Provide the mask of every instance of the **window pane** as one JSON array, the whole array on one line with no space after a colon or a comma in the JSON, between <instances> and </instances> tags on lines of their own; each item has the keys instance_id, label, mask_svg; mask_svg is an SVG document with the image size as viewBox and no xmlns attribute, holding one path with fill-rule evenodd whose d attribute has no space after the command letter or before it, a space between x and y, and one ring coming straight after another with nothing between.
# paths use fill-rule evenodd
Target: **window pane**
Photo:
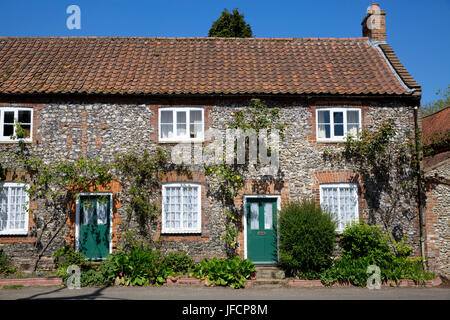
<instances>
[{"instance_id":1,"label":"window pane","mask_svg":"<svg viewBox=\"0 0 450 320\"><path fill-rule=\"evenodd\" d=\"M330 130L330 126L329 124L323 125L325 124L319 124L318 127L318 138L330 138L331 135Z\"/></svg>"},{"instance_id":2,"label":"window pane","mask_svg":"<svg viewBox=\"0 0 450 320\"><path fill-rule=\"evenodd\" d=\"M14 131L14 126L12 125L4 125L3 128L3 136L8 137L12 135L13 135Z\"/></svg>"},{"instance_id":3,"label":"window pane","mask_svg":"<svg viewBox=\"0 0 450 320\"><path fill-rule=\"evenodd\" d=\"M186 130L187 126L186 121L186 112L182 111L183 112L177 112L177 136L185 136L186 134Z\"/></svg>"},{"instance_id":4,"label":"window pane","mask_svg":"<svg viewBox=\"0 0 450 320\"><path fill-rule=\"evenodd\" d=\"M198 211L198 207L197 203L198 199L198 187L194 186L184 186L183 189L183 228L188 229L192 229L197 227Z\"/></svg>"},{"instance_id":5,"label":"window pane","mask_svg":"<svg viewBox=\"0 0 450 320\"><path fill-rule=\"evenodd\" d=\"M173 122L173 112L171 111L161 111L161 118L160 122L168 124L168 123L172 124Z\"/></svg>"},{"instance_id":6,"label":"window pane","mask_svg":"<svg viewBox=\"0 0 450 320\"><path fill-rule=\"evenodd\" d=\"M98 225L107 224L108 210L108 200L104 198L98 198L97 201L97 208L96 206L97 212L97 223Z\"/></svg>"},{"instance_id":7,"label":"window pane","mask_svg":"<svg viewBox=\"0 0 450 320\"><path fill-rule=\"evenodd\" d=\"M18 121L24 124L28 124L31 123L31 111L18 111Z\"/></svg>"},{"instance_id":8,"label":"window pane","mask_svg":"<svg viewBox=\"0 0 450 320\"><path fill-rule=\"evenodd\" d=\"M253 230L258 230L259 228L259 208L258 203L256 203L252 202L250 205L250 220L251 224L250 228Z\"/></svg>"},{"instance_id":9,"label":"window pane","mask_svg":"<svg viewBox=\"0 0 450 320\"><path fill-rule=\"evenodd\" d=\"M26 132L25 133L23 138L30 138L30 136L31 126L29 125L21 125L22 129Z\"/></svg>"},{"instance_id":10,"label":"window pane","mask_svg":"<svg viewBox=\"0 0 450 320\"><path fill-rule=\"evenodd\" d=\"M330 123L330 112L328 111L318 111L318 123Z\"/></svg>"},{"instance_id":11,"label":"window pane","mask_svg":"<svg viewBox=\"0 0 450 320\"><path fill-rule=\"evenodd\" d=\"M335 124L343 124L343 112L333 112L333 120Z\"/></svg>"},{"instance_id":12,"label":"window pane","mask_svg":"<svg viewBox=\"0 0 450 320\"><path fill-rule=\"evenodd\" d=\"M3 187L0 193L0 231L5 230L6 230L7 226L8 215L7 214L8 200L7 193L8 189L7 187Z\"/></svg>"},{"instance_id":13,"label":"window pane","mask_svg":"<svg viewBox=\"0 0 450 320\"><path fill-rule=\"evenodd\" d=\"M357 111L347 111L347 123L352 124L359 124L359 112Z\"/></svg>"},{"instance_id":14,"label":"window pane","mask_svg":"<svg viewBox=\"0 0 450 320\"><path fill-rule=\"evenodd\" d=\"M26 210L25 206L26 204L26 196L24 187L9 187L10 196L10 201L8 209L9 211L9 219L8 223L9 223L8 229L21 230L25 228Z\"/></svg>"},{"instance_id":15,"label":"window pane","mask_svg":"<svg viewBox=\"0 0 450 320\"><path fill-rule=\"evenodd\" d=\"M273 203L269 202L265 202L267 203L264 203L264 228L267 229L271 230L273 226Z\"/></svg>"},{"instance_id":16,"label":"window pane","mask_svg":"<svg viewBox=\"0 0 450 320\"><path fill-rule=\"evenodd\" d=\"M356 137L359 131L358 128L359 130L359 125L353 124L348 124L347 127L347 135L351 135L355 137Z\"/></svg>"},{"instance_id":17,"label":"window pane","mask_svg":"<svg viewBox=\"0 0 450 320\"><path fill-rule=\"evenodd\" d=\"M14 111L8 111L4 112L4 123L10 124L14 124Z\"/></svg>"},{"instance_id":18,"label":"window pane","mask_svg":"<svg viewBox=\"0 0 450 320\"><path fill-rule=\"evenodd\" d=\"M334 221L339 222L339 218L338 197L338 192L337 188L323 188L322 191L322 196L323 198L321 200L322 206L326 211L330 213L333 218Z\"/></svg>"},{"instance_id":19,"label":"window pane","mask_svg":"<svg viewBox=\"0 0 450 320\"><path fill-rule=\"evenodd\" d=\"M202 132L202 121L203 123L202 116L202 112L199 110L193 110L195 111L190 111L190 138L196 138L201 136Z\"/></svg>"},{"instance_id":20,"label":"window pane","mask_svg":"<svg viewBox=\"0 0 450 320\"><path fill-rule=\"evenodd\" d=\"M334 136L343 136L344 134L344 126L342 125L334 125Z\"/></svg>"},{"instance_id":21,"label":"window pane","mask_svg":"<svg viewBox=\"0 0 450 320\"><path fill-rule=\"evenodd\" d=\"M343 116L343 112L333 112L334 130L334 136L344 136Z\"/></svg>"},{"instance_id":22,"label":"window pane","mask_svg":"<svg viewBox=\"0 0 450 320\"><path fill-rule=\"evenodd\" d=\"M93 219L94 211L94 199L84 199L82 203L82 207L83 215L82 224L85 225L92 225L94 221Z\"/></svg>"},{"instance_id":23,"label":"window pane","mask_svg":"<svg viewBox=\"0 0 450 320\"><path fill-rule=\"evenodd\" d=\"M161 137L164 138L169 138L173 137L173 125L171 124L161 124Z\"/></svg>"}]
</instances>

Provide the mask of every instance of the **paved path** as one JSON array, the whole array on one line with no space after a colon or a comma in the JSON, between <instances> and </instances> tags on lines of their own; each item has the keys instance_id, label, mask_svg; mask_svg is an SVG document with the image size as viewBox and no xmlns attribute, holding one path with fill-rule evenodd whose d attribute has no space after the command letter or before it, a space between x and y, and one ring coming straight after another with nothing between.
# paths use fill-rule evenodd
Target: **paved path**
<instances>
[{"instance_id":1,"label":"paved path","mask_svg":"<svg viewBox=\"0 0 450 320\"><path fill-rule=\"evenodd\" d=\"M180 287L137 287L133 288L125 287L92 288L70 289L59 287L26 287L18 289L0 289L0 300L37 299L46 299L69 300L73 299L94 300L170 300L311 300L397 300L450 300L450 288L385 288L378 290L370 290L365 288L256 288L235 290L230 288Z\"/></svg>"}]
</instances>

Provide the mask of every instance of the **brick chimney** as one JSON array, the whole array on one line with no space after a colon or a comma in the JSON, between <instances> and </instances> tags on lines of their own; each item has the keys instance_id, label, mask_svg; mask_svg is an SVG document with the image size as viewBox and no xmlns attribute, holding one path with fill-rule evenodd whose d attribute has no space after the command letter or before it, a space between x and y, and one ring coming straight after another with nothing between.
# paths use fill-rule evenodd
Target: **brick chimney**
<instances>
[{"instance_id":1,"label":"brick chimney","mask_svg":"<svg viewBox=\"0 0 450 320\"><path fill-rule=\"evenodd\" d=\"M385 17L386 13L385 10L380 10L379 4L373 3L368 7L366 15L361 24L362 26L362 32L364 37L369 37L370 40L375 41L386 41L386 32Z\"/></svg>"}]
</instances>

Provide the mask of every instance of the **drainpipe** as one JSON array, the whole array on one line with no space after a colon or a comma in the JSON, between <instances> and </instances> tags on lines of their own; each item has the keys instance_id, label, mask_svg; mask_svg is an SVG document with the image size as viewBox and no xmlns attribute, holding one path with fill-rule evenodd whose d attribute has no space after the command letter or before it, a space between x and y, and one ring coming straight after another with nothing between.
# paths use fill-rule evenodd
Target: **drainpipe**
<instances>
[{"instance_id":1,"label":"drainpipe","mask_svg":"<svg viewBox=\"0 0 450 320\"><path fill-rule=\"evenodd\" d=\"M421 147L421 131L418 124L418 112L419 114L418 106L414 106L414 113L415 135L416 158L417 160L416 166L417 182L418 198L419 221L419 237L421 252L423 267L426 272L427 268L425 258L425 244L424 239L423 216L423 206L422 201L423 203L422 190L422 176Z\"/></svg>"}]
</instances>

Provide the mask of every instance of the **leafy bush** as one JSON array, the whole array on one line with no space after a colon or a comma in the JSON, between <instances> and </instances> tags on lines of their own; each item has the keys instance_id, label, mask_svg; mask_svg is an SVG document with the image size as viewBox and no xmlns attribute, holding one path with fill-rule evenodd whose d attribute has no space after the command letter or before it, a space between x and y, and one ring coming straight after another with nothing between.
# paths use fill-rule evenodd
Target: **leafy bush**
<instances>
[{"instance_id":1,"label":"leafy bush","mask_svg":"<svg viewBox=\"0 0 450 320\"><path fill-rule=\"evenodd\" d=\"M193 268L195 264L193 259L185 253L183 252L174 251L167 254L164 259L164 262L168 270L175 274L184 274L189 272L189 270Z\"/></svg>"},{"instance_id":2,"label":"leafy bush","mask_svg":"<svg viewBox=\"0 0 450 320\"><path fill-rule=\"evenodd\" d=\"M335 224L330 216L317 206L313 200L300 202L291 203L286 207L281 210L279 223L280 241L280 259L279 266L285 271L288 276L299 276L305 278L317 278L320 273L331 265L334 246L335 232Z\"/></svg>"},{"instance_id":3,"label":"leafy bush","mask_svg":"<svg viewBox=\"0 0 450 320\"><path fill-rule=\"evenodd\" d=\"M211 285L229 286L235 289L245 287L246 281L248 279L255 273L255 267L249 259L241 260L238 256L231 259L222 259L214 258L211 260L205 259L195 266L191 274L193 276L197 278L204 279Z\"/></svg>"},{"instance_id":4,"label":"leafy bush","mask_svg":"<svg viewBox=\"0 0 450 320\"><path fill-rule=\"evenodd\" d=\"M4 251L0 249L0 275L3 274L7 274L16 272L16 269L12 266L10 265L10 261L8 256Z\"/></svg>"},{"instance_id":5,"label":"leafy bush","mask_svg":"<svg viewBox=\"0 0 450 320\"><path fill-rule=\"evenodd\" d=\"M356 259L367 256L370 263L379 263L385 260L392 260L392 251L389 245L389 237L383 234L380 227L374 225L370 226L364 223L355 223L348 226L343 232L341 238L342 255L348 258Z\"/></svg>"},{"instance_id":6,"label":"leafy bush","mask_svg":"<svg viewBox=\"0 0 450 320\"><path fill-rule=\"evenodd\" d=\"M342 256L334 261L332 267L322 272L320 278L325 285L331 285L336 282L341 283L350 283L357 286L366 286L368 277L367 268L371 265L376 265L380 268L381 276L381 281L409 279L418 282L423 282L430 279L434 279L435 275L423 270L421 258L408 257L411 251L404 241L390 243L389 237L383 234L378 226L369 226L363 223L356 223L347 227L344 231L341 238L342 250Z\"/></svg>"},{"instance_id":7,"label":"leafy bush","mask_svg":"<svg viewBox=\"0 0 450 320\"><path fill-rule=\"evenodd\" d=\"M70 276L67 272L67 268L71 265L77 265L80 269L80 282L81 286L99 286L108 285L112 283L100 272L100 268L94 265L80 252L75 251L72 247L67 245L57 249L53 255L54 260L57 267L57 275L62 277L63 283L67 285L67 281Z\"/></svg>"},{"instance_id":8,"label":"leafy bush","mask_svg":"<svg viewBox=\"0 0 450 320\"><path fill-rule=\"evenodd\" d=\"M128 286L131 285L145 285L154 284L159 285L165 282L169 275L169 271L164 262L164 257L157 251L135 249L128 253L124 252L118 252L109 256L107 260L103 263L106 265L102 268L103 275L110 281L114 278L115 283Z\"/></svg>"}]
</instances>

